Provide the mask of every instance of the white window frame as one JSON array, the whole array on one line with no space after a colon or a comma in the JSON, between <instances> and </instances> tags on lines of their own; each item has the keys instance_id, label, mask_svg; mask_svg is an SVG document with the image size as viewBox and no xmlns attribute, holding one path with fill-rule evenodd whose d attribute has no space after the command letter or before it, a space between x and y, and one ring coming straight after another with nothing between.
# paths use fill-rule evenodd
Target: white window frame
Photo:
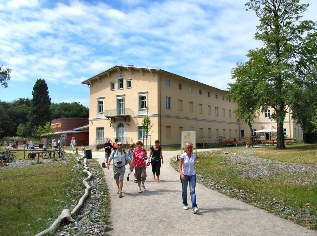
<instances>
[{"instance_id":1,"label":"white window frame","mask_svg":"<svg viewBox=\"0 0 317 236\"><path fill-rule=\"evenodd\" d=\"M219 113L219 109L216 105L215 110L215 116L218 117Z\"/></svg>"},{"instance_id":2,"label":"white window frame","mask_svg":"<svg viewBox=\"0 0 317 236\"><path fill-rule=\"evenodd\" d=\"M145 115L147 114L148 104L148 93L146 92L142 92L138 94L138 111L139 115Z\"/></svg>"},{"instance_id":3,"label":"white window frame","mask_svg":"<svg viewBox=\"0 0 317 236\"><path fill-rule=\"evenodd\" d=\"M117 115L125 115L125 101L124 97L120 96L121 97L117 97Z\"/></svg>"},{"instance_id":4,"label":"white window frame","mask_svg":"<svg viewBox=\"0 0 317 236\"><path fill-rule=\"evenodd\" d=\"M143 126L138 126L138 139L140 140L144 138L145 139L146 138L145 134L146 136L145 128L144 130Z\"/></svg>"},{"instance_id":5,"label":"white window frame","mask_svg":"<svg viewBox=\"0 0 317 236\"><path fill-rule=\"evenodd\" d=\"M113 91L115 90L115 83L114 82L110 82L110 90Z\"/></svg>"},{"instance_id":6,"label":"white window frame","mask_svg":"<svg viewBox=\"0 0 317 236\"><path fill-rule=\"evenodd\" d=\"M118 81L118 89L121 90L124 88L124 82L123 78L119 78Z\"/></svg>"},{"instance_id":7,"label":"white window frame","mask_svg":"<svg viewBox=\"0 0 317 236\"><path fill-rule=\"evenodd\" d=\"M105 140L104 135L104 127L96 127L96 139L97 143L104 143L104 138Z\"/></svg>"},{"instance_id":8,"label":"white window frame","mask_svg":"<svg viewBox=\"0 0 317 236\"><path fill-rule=\"evenodd\" d=\"M270 109L266 109L264 112L264 117L267 118L271 118L271 113Z\"/></svg>"},{"instance_id":9,"label":"white window frame","mask_svg":"<svg viewBox=\"0 0 317 236\"><path fill-rule=\"evenodd\" d=\"M166 80L166 87L170 87L171 85L171 81L170 80Z\"/></svg>"},{"instance_id":10,"label":"white window frame","mask_svg":"<svg viewBox=\"0 0 317 236\"><path fill-rule=\"evenodd\" d=\"M132 79L127 79L126 82L126 87L127 89L131 89L132 87Z\"/></svg>"},{"instance_id":11,"label":"white window frame","mask_svg":"<svg viewBox=\"0 0 317 236\"><path fill-rule=\"evenodd\" d=\"M97 117L102 117L104 114L104 98L98 98L97 101Z\"/></svg>"}]
</instances>

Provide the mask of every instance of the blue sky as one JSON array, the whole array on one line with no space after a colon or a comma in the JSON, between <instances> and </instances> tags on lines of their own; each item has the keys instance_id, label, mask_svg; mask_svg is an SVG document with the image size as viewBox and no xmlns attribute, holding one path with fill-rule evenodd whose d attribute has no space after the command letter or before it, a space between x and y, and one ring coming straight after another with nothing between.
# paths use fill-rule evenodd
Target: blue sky
<instances>
[{"instance_id":1,"label":"blue sky","mask_svg":"<svg viewBox=\"0 0 317 236\"><path fill-rule=\"evenodd\" d=\"M253 11L245 11L246 0L105 0L101 1L75 0L68 1L24 0L0 0L0 65L11 68L12 72L8 88L0 88L0 101L11 101L21 98L32 98L32 91L36 80L41 78L46 80L52 102L56 103L65 102L79 102L88 107L89 95L89 88L80 82L116 65L132 65L166 70L191 79L222 89L228 89L228 83L233 82L231 78L231 70L235 67L237 62L244 62L247 51L259 45L254 39L254 35L258 21ZM310 3L309 7L303 18L317 21L317 0L302 0L301 3Z\"/></svg>"}]
</instances>

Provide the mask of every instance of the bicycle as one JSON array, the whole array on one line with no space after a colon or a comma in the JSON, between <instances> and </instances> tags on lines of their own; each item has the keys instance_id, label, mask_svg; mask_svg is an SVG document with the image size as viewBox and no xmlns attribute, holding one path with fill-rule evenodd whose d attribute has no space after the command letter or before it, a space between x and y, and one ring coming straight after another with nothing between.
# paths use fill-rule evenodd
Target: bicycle
<instances>
[{"instance_id":1,"label":"bicycle","mask_svg":"<svg viewBox=\"0 0 317 236\"><path fill-rule=\"evenodd\" d=\"M16 157L14 154L8 151L1 151L0 154L0 159L5 163L10 163L15 161Z\"/></svg>"}]
</instances>

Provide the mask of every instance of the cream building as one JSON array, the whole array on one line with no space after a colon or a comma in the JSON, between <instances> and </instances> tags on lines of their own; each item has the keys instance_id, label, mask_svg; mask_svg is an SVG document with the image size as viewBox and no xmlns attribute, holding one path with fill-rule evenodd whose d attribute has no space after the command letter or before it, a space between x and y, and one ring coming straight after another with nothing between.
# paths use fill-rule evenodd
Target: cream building
<instances>
[{"instance_id":1,"label":"cream building","mask_svg":"<svg viewBox=\"0 0 317 236\"><path fill-rule=\"evenodd\" d=\"M228 92L160 69L141 68L132 66L115 66L82 82L90 86L89 132L89 144L93 145L105 142L109 137L112 141L116 136L122 143L134 143L146 136L142 124L145 117L149 117L151 125L147 142L152 144L157 139L161 140L161 145L181 145L181 131L196 131L196 142L208 146L218 143L219 138L240 140L250 136L250 129L244 124L240 124L237 120L234 112L237 107L237 103L228 100ZM255 123L254 129L261 129L274 126L275 122L270 120L263 112ZM286 136L288 131L291 138L296 135L302 136L302 132L293 122L289 121L290 127L286 129Z\"/></svg>"}]
</instances>

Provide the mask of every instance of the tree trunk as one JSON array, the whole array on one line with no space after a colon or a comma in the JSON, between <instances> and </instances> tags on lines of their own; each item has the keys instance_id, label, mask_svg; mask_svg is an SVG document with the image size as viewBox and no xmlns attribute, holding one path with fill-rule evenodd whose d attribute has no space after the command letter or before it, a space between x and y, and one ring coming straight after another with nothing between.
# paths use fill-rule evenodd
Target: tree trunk
<instances>
[{"instance_id":1,"label":"tree trunk","mask_svg":"<svg viewBox=\"0 0 317 236\"><path fill-rule=\"evenodd\" d=\"M285 149L284 136L283 122L279 122L278 120L277 125L277 148L281 149Z\"/></svg>"}]
</instances>

